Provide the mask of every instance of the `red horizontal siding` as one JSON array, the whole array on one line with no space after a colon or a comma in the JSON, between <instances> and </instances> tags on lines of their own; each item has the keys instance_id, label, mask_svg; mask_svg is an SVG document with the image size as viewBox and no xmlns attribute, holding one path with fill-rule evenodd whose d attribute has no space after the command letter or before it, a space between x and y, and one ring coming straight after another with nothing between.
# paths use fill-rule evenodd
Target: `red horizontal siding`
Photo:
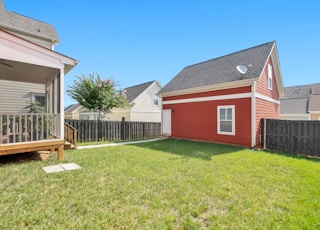
<instances>
[{"instance_id":1,"label":"red horizontal siding","mask_svg":"<svg viewBox=\"0 0 320 230\"><path fill-rule=\"evenodd\" d=\"M275 99L275 100L279 100L279 95L278 88L274 72L274 69L271 57L268 59L268 63L265 67L262 73L261 78L257 81L256 88L256 92L268 97ZM272 67L273 72L272 76L272 90L269 90L268 85L268 64L270 64L273 68Z\"/></svg>"},{"instance_id":2,"label":"red horizontal siding","mask_svg":"<svg viewBox=\"0 0 320 230\"><path fill-rule=\"evenodd\" d=\"M257 81L256 86L256 92L263 95L278 101L280 100L278 88L275 75L274 70L273 62L271 57L269 57L267 64L264 69L262 73L261 78ZM255 132L256 136L256 146L260 147L261 139L261 129L260 122L261 118L271 118L278 119L280 116L280 105L272 102L267 101L257 98L256 101L256 128ZM268 90L268 65L269 63L272 67L273 72L272 75L272 90Z\"/></svg>"},{"instance_id":3,"label":"red horizontal siding","mask_svg":"<svg viewBox=\"0 0 320 230\"><path fill-rule=\"evenodd\" d=\"M251 146L251 98L243 98L241 99L223 100L217 101L197 102L165 105L163 105L163 109L172 109L172 138L180 138L198 140L209 141L229 144L247 146ZM217 133L217 107L222 105L235 105L235 136L227 135L222 135ZM174 99L182 99L176 97Z\"/></svg>"}]
</instances>

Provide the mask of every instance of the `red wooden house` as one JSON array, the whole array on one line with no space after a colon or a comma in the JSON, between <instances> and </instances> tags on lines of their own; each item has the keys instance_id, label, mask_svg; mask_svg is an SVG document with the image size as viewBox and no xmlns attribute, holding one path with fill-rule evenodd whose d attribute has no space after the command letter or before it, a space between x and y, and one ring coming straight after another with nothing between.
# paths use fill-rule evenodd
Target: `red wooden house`
<instances>
[{"instance_id":1,"label":"red wooden house","mask_svg":"<svg viewBox=\"0 0 320 230\"><path fill-rule=\"evenodd\" d=\"M280 114L280 96L283 96L284 91L277 50L275 41L261 45L186 67L167 84L159 93L162 98L163 103L162 114L162 133L173 138L178 138L207 141L252 147L260 147L260 118L279 118Z\"/></svg>"}]
</instances>

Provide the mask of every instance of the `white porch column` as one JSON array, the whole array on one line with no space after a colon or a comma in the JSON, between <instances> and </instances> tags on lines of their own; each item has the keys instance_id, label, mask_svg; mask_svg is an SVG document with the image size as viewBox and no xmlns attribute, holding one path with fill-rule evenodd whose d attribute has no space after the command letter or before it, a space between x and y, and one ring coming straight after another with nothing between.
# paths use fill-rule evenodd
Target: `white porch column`
<instances>
[{"instance_id":1,"label":"white porch column","mask_svg":"<svg viewBox=\"0 0 320 230\"><path fill-rule=\"evenodd\" d=\"M46 106L46 113L53 113L53 87L52 80L51 80L47 82L46 82L45 86L45 90Z\"/></svg>"},{"instance_id":2,"label":"white porch column","mask_svg":"<svg viewBox=\"0 0 320 230\"><path fill-rule=\"evenodd\" d=\"M44 90L45 94L45 112L48 113L49 113L49 106L50 106L49 102L50 98L49 100L50 97L49 92L50 88L49 90L49 84L50 86L49 82L46 82L44 88L45 86L45 92Z\"/></svg>"},{"instance_id":3,"label":"white porch column","mask_svg":"<svg viewBox=\"0 0 320 230\"><path fill-rule=\"evenodd\" d=\"M64 68L61 68L60 71L59 90L60 95L59 96L59 100L60 110L59 108L60 114L60 131L61 139L64 139Z\"/></svg>"},{"instance_id":4,"label":"white porch column","mask_svg":"<svg viewBox=\"0 0 320 230\"><path fill-rule=\"evenodd\" d=\"M59 85L58 86L58 81L59 75L58 75L54 78L53 83L53 96L54 94L53 103L53 113L57 114L58 112L59 114L58 104L60 97L58 89ZM61 74L61 71L60 72Z\"/></svg>"}]
</instances>

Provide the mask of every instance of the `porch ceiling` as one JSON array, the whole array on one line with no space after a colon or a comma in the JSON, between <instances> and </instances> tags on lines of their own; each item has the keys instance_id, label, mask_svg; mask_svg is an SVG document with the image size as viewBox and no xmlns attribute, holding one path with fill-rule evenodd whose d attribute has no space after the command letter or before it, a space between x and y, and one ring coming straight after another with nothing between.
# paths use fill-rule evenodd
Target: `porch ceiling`
<instances>
[{"instance_id":1,"label":"porch ceiling","mask_svg":"<svg viewBox=\"0 0 320 230\"><path fill-rule=\"evenodd\" d=\"M20 62L9 60L0 59L0 79L5 80L25 82L45 84L47 82L61 70L58 69L42 66L31 64Z\"/></svg>"}]
</instances>

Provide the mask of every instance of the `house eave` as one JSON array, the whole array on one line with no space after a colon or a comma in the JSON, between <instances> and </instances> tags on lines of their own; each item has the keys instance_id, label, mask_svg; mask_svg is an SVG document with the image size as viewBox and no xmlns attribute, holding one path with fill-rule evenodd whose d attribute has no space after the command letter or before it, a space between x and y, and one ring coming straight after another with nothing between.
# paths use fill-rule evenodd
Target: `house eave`
<instances>
[{"instance_id":1,"label":"house eave","mask_svg":"<svg viewBox=\"0 0 320 230\"><path fill-rule=\"evenodd\" d=\"M49 58L53 60L50 67L58 68L60 65L64 65L64 72L65 74L71 70L74 66L78 64L78 60L72 58L65 55L46 48L37 44L20 37L5 30L1 29L0 30L0 39L7 43L5 44L9 47L15 47L13 46L20 47L18 51L27 52L35 52L42 55L46 56L47 57L42 59L46 61L48 57ZM15 58L9 58L8 60L16 61L20 61L22 60L20 56L16 54ZM4 56L1 56L2 59L8 59ZM31 63L30 61L30 64L34 64L39 65L39 63ZM56 64L52 67L52 63Z\"/></svg>"},{"instance_id":2,"label":"house eave","mask_svg":"<svg viewBox=\"0 0 320 230\"><path fill-rule=\"evenodd\" d=\"M34 32L23 31L14 28L3 24L1 24L0 28L10 33L15 33L13 34L19 33L17 34L22 34L36 38L42 39L47 41L53 44L54 45L58 45L59 43L60 42L58 37L52 37L46 36L42 34L32 33Z\"/></svg>"},{"instance_id":3,"label":"house eave","mask_svg":"<svg viewBox=\"0 0 320 230\"><path fill-rule=\"evenodd\" d=\"M192 88L185 89L167 92L157 94L161 97L177 96L182 95L198 93L201 93L211 91L228 89L235 88L250 86L252 85L252 82L256 81L260 78L250 78L252 79L247 79L236 81L223 83L210 85Z\"/></svg>"}]
</instances>

